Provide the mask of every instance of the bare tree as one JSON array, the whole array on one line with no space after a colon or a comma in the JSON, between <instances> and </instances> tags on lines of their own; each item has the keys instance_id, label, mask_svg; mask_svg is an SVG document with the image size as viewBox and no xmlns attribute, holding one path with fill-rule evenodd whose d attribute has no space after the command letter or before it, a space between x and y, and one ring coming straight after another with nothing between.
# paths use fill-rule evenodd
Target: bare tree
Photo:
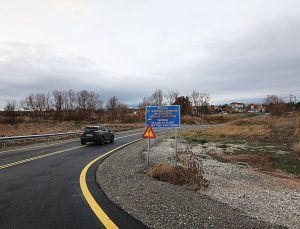
<instances>
[{"instance_id":1,"label":"bare tree","mask_svg":"<svg viewBox=\"0 0 300 229\"><path fill-rule=\"evenodd\" d=\"M41 116L43 111L45 111L46 107L46 98L45 94L39 93L37 94L35 94L34 97L34 101L37 112L38 110L39 116Z\"/></svg>"},{"instance_id":2,"label":"bare tree","mask_svg":"<svg viewBox=\"0 0 300 229\"><path fill-rule=\"evenodd\" d=\"M176 99L179 95L179 92L177 91L169 91L166 95L165 93L165 97L169 105L173 105L176 100Z\"/></svg>"},{"instance_id":3,"label":"bare tree","mask_svg":"<svg viewBox=\"0 0 300 229\"><path fill-rule=\"evenodd\" d=\"M55 90L52 92L53 98L53 104L54 102L53 106L55 107L55 113L56 115L55 114L56 119L61 119L62 117L62 112L64 104L64 93L63 91Z\"/></svg>"},{"instance_id":4,"label":"bare tree","mask_svg":"<svg viewBox=\"0 0 300 229\"><path fill-rule=\"evenodd\" d=\"M96 110L100 111L102 108L103 104L102 100L101 100L99 95L92 91L90 93L89 91L89 96L87 102L87 113L88 117L90 117L92 113L96 111ZM102 112L99 112L99 116L100 114Z\"/></svg>"},{"instance_id":5,"label":"bare tree","mask_svg":"<svg viewBox=\"0 0 300 229\"><path fill-rule=\"evenodd\" d=\"M35 94L31 94L28 96L23 100L21 100L21 106L24 110L29 111L30 111L30 117L31 115L33 119L36 119L38 115L38 109L36 100L36 96Z\"/></svg>"},{"instance_id":6,"label":"bare tree","mask_svg":"<svg viewBox=\"0 0 300 229\"><path fill-rule=\"evenodd\" d=\"M151 99L152 97L152 102L154 106L161 106L163 103L163 91L159 89L156 89L154 93L152 94Z\"/></svg>"},{"instance_id":7,"label":"bare tree","mask_svg":"<svg viewBox=\"0 0 300 229\"><path fill-rule=\"evenodd\" d=\"M139 104L139 108L142 109L143 109L147 106L153 105L152 104L152 102L150 97L144 97L143 99Z\"/></svg>"},{"instance_id":8,"label":"bare tree","mask_svg":"<svg viewBox=\"0 0 300 229\"><path fill-rule=\"evenodd\" d=\"M4 109L5 113L9 118L9 123L12 125L16 124L17 110L17 102L14 100L10 101L8 101Z\"/></svg>"},{"instance_id":9,"label":"bare tree","mask_svg":"<svg viewBox=\"0 0 300 229\"><path fill-rule=\"evenodd\" d=\"M195 107L200 105L200 93L195 91L193 91L190 97L190 100L192 104L192 106L196 106Z\"/></svg>"},{"instance_id":10,"label":"bare tree","mask_svg":"<svg viewBox=\"0 0 300 229\"><path fill-rule=\"evenodd\" d=\"M193 92L190 97L192 104L195 108L196 112L196 115L199 115L199 113L202 118L204 114L208 112L209 101L212 99L208 93L202 93L194 91Z\"/></svg>"},{"instance_id":11,"label":"bare tree","mask_svg":"<svg viewBox=\"0 0 300 229\"><path fill-rule=\"evenodd\" d=\"M282 102L284 101L276 95L267 95L265 99L265 104L267 108L267 111L271 113L271 115L279 116L285 114L287 110L287 106L286 103Z\"/></svg>"},{"instance_id":12,"label":"bare tree","mask_svg":"<svg viewBox=\"0 0 300 229\"><path fill-rule=\"evenodd\" d=\"M283 100L276 95L267 95L265 99L265 105L277 104L281 102L283 102Z\"/></svg>"},{"instance_id":13,"label":"bare tree","mask_svg":"<svg viewBox=\"0 0 300 229\"><path fill-rule=\"evenodd\" d=\"M119 103L117 106L117 116L119 116L120 120L125 120L125 119L128 114L129 110L127 105L122 103Z\"/></svg>"},{"instance_id":14,"label":"bare tree","mask_svg":"<svg viewBox=\"0 0 300 229\"><path fill-rule=\"evenodd\" d=\"M76 93L71 89L69 89L66 93L67 99L66 99L68 102L67 109L70 110L75 110L76 106Z\"/></svg>"},{"instance_id":15,"label":"bare tree","mask_svg":"<svg viewBox=\"0 0 300 229\"><path fill-rule=\"evenodd\" d=\"M118 98L116 96L112 96L108 101L106 105L107 108L110 114L110 118L113 120L116 120L117 108L120 103L119 102Z\"/></svg>"},{"instance_id":16,"label":"bare tree","mask_svg":"<svg viewBox=\"0 0 300 229\"><path fill-rule=\"evenodd\" d=\"M21 105L24 110L28 111L32 111L36 110L34 99L34 95L32 94L31 94L28 96L23 100L21 100Z\"/></svg>"},{"instance_id":17,"label":"bare tree","mask_svg":"<svg viewBox=\"0 0 300 229\"><path fill-rule=\"evenodd\" d=\"M86 90L82 90L76 93L76 97L78 109L85 111L88 109L89 92Z\"/></svg>"},{"instance_id":18,"label":"bare tree","mask_svg":"<svg viewBox=\"0 0 300 229\"><path fill-rule=\"evenodd\" d=\"M140 120L144 121L145 113L146 106L148 106L152 105L152 102L150 97L144 97L142 101L139 103L138 108L139 108L138 112L138 116Z\"/></svg>"},{"instance_id":19,"label":"bare tree","mask_svg":"<svg viewBox=\"0 0 300 229\"><path fill-rule=\"evenodd\" d=\"M45 106L46 104L45 110L48 111L52 110L52 105L51 107L52 102L52 98L50 93L48 92L45 96Z\"/></svg>"}]
</instances>

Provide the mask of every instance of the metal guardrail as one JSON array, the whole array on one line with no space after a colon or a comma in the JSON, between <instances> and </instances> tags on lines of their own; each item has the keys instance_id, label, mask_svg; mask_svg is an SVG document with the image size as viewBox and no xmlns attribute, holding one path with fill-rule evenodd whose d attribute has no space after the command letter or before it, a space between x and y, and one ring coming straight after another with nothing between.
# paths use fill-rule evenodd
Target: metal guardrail
<instances>
[{"instance_id":1,"label":"metal guardrail","mask_svg":"<svg viewBox=\"0 0 300 229\"><path fill-rule=\"evenodd\" d=\"M8 142L14 141L29 140L38 139L54 137L60 136L75 135L79 135L83 133L81 132L67 132L63 133L56 133L50 134L34 135L20 136L4 137L0 137L0 143L2 144L2 148L5 148L5 143Z\"/></svg>"}]
</instances>

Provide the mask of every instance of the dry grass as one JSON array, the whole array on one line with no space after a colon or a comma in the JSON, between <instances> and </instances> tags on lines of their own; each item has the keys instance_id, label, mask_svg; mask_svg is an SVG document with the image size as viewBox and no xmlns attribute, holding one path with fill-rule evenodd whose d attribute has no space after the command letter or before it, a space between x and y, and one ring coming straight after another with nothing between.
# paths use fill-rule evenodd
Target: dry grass
<instances>
[{"instance_id":1,"label":"dry grass","mask_svg":"<svg viewBox=\"0 0 300 229\"><path fill-rule=\"evenodd\" d=\"M219 114L216 114L212 115L208 115L201 117L192 116L188 115L183 115L181 118L181 122L185 124L221 124L229 122L236 120L242 119L250 116L247 114L229 114L225 115Z\"/></svg>"},{"instance_id":2,"label":"dry grass","mask_svg":"<svg viewBox=\"0 0 300 229\"><path fill-rule=\"evenodd\" d=\"M254 141L270 143L283 144L291 144L295 142L299 142L300 138L300 116L297 114L293 114L286 117L281 117L263 116L248 118L241 118L237 120L227 123L221 126L217 126L209 129L203 130L196 130L192 131L186 130L181 131L181 136L190 140L199 141L200 139L209 141L234 139L250 141Z\"/></svg>"},{"instance_id":3,"label":"dry grass","mask_svg":"<svg viewBox=\"0 0 300 229\"><path fill-rule=\"evenodd\" d=\"M25 123L14 125L4 124L0 124L0 136L15 136L24 135L41 134L52 133L63 132L74 131L78 131L82 130L83 126L83 124L71 122L60 122L62 123L56 122L39 122L35 123Z\"/></svg>"},{"instance_id":4,"label":"dry grass","mask_svg":"<svg viewBox=\"0 0 300 229\"><path fill-rule=\"evenodd\" d=\"M202 130L196 130L192 131L188 130L181 131L181 136L188 139L201 144L211 141L231 142L231 144L246 142L250 145L260 146L262 148L240 150L236 151L232 154L224 154L216 158L221 160L237 162L241 161L246 162L260 170L273 172L279 170L290 174L299 175L300 173L300 140L300 115L296 113L283 117L261 116L260 117L239 119L225 124L221 126L217 126L213 128ZM277 149L266 151L265 144L270 145ZM283 151L287 151L291 148L292 153L287 152L283 154L278 154L275 152Z\"/></svg>"},{"instance_id":5,"label":"dry grass","mask_svg":"<svg viewBox=\"0 0 300 229\"><path fill-rule=\"evenodd\" d=\"M295 143L292 147L292 151L300 156L300 143Z\"/></svg>"},{"instance_id":6,"label":"dry grass","mask_svg":"<svg viewBox=\"0 0 300 229\"><path fill-rule=\"evenodd\" d=\"M271 134L270 130L258 125L254 125L250 127L241 126L237 126L233 124L227 124L227 125L215 127L209 129L203 130L195 130L191 131L187 130L182 130L179 134L183 137L199 143L210 141L217 141L227 139L237 139L241 140L244 139L251 140L255 140L267 138Z\"/></svg>"},{"instance_id":7,"label":"dry grass","mask_svg":"<svg viewBox=\"0 0 300 229\"><path fill-rule=\"evenodd\" d=\"M203 177L196 169L186 168L179 166L175 167L168 164L158 164L153 167L147 174L149 176L159 180L162 181L177 185L187 185L190 189L195 190L197 190L202 187L208 185L208 183Z\"/></svg>"},{"instance_id":8,"label":"dry grass","mask_svg":"<svg viewBox=\"0 0 300 229\"><path fill-rule=\"evenodd\" d=\"M229 124L227 125L221 126L217 128L213 128L209 129L204 132L205 134L210 136L214 136L218 138L239 138L241 137L245 139L253 139L264 138L270 135L270 130L260 125L242 126L238 126L234 124Z\"/></svg>"}]
</instances>

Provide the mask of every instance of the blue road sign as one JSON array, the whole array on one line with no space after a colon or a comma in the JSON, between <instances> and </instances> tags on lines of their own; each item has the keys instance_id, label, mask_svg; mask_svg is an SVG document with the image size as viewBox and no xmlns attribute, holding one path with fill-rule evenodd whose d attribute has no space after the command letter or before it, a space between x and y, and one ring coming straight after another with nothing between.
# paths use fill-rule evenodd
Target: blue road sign
<instances>
[{"instance_id":1,"label":"blue road sign","mask_svg":"<svg viewBox=\"0 0 300 229\"><path fill-rule=\"evenodd\" d=\"M172 105L170 106L147 106L146 109L146 118L145 116L146 122L146 126L150 126L149 125L153 128L180 128L180 106L178 105Z\"/></svg>"}]
</instances>

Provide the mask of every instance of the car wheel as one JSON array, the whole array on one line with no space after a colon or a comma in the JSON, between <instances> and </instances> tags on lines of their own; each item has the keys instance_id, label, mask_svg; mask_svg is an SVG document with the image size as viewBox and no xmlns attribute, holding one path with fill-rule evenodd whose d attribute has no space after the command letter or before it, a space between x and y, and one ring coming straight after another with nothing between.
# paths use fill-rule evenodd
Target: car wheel
<instances>
[{"instance_id":1,"label":"car wheel","mask_svg":"<svg viewBox=\"0 0 300 229\"><path fill-rule=\"evenodd\" d=\"M112 136L110 140L110 143L113 143L114 141L114 136Z\"/></svg>"},{"instance_id":2,"label":"car wheel","mask_svg":"<svg viewBox=\"0 0 300 229\"><path fill-rule=\"evenodd\" d=\"M81 141L81 144L84 145L87 143L85 141Z\"/></svg>"},{"instance_id":3,"label":"car wheel","mask_svg":"<svg viewBox=\"0 0 300 229\"><path fill-rule=\"evenodd\" d=\"M102 136L100 140L100 145L103 145L104 143L104 137Z\"/></svg>"}]
</instances>

